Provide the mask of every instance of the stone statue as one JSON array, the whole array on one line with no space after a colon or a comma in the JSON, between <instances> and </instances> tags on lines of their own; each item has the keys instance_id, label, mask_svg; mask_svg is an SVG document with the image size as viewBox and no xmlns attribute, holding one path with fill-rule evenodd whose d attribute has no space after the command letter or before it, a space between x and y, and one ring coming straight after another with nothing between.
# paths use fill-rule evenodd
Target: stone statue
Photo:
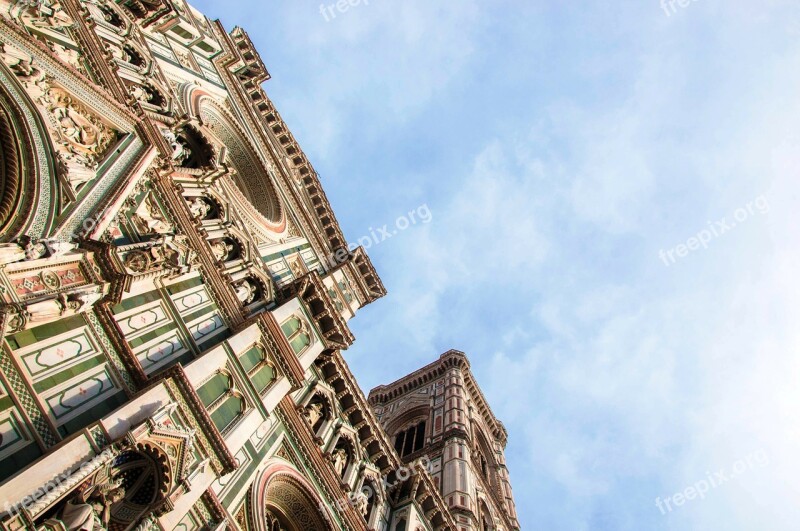
<instances>
[{"instance_id":1,"label":"stone statue","mask_svg":"<svg viewBox=\"0 0 800 531\"><path fill-rule=\"evenodd\" d=\"M35 303L29 304L25 310L28 316L29 322L37 322L46 321L58 318L64 315L67 310L67 304L66 297L62 294L59 298L42 301Z\"/></svg>"},{"instance_id":2,"label":"stone statue","mask_svg":"<svg viewBox=\"0 0 800 531\"><path fill-rule=\"evenodd\" d=\"M342 448L338 448L334 450L332 456L333 464L335 469L340 476L342 475L345 469L347 462L347 452Z\"/></svg>"},{"instance_id":3,"label":"stone statue","mask_svg":"<svg viewBox=\"0 0 800 531\"><path fill-rule=\"evenodd\" d=\"M138 101L142 101L147 102L148 100L148 94L141 85L136 84L129 87L129 92L133 98L134 98Z\"/></svg>"},{"instance_id":4,"label":"stone statue","mask_svg":"<svg viewBox=\"0 0 800 531\"><path fill-rule=\"evenodd\" d=\"M191 157L192 151L185 139L178 136L170 130L166 129L162 129L161 134L170 145L171 149L173 150L170 156L171 160L176 161L179 165L188 161Z\"/></svg>"},{"instance_id":5,"label":"stone statue","mask_svg":"<svg viewBox=\"0 0 800 531\"><path fill-rule=\"evenodd\" d=\"M237 298L245 305L252 303L255 298L256 294L256 288L250 280L245 280L240 282L234 286Z\"/></svg>"},{"instance_id":6,"label":"stone statue","mask_svg":"<svg viewBox=\"0 0 800 531\"><path fill-rule=\"evenodd\" d=\"M126 493L121 479L105 484L97 485L77 494L74 498L68 501L62 510L59 518L61 522L68 531L99 531L108 529L111 517L111 509L114 504L124 499Z\"/></svg>"},{"instance_id":7,"label":"stone statue","mask_svg":"<svg viewBox=\"0 0 800 531\"><path fill-rule=\"evenodd\" d=\"M25 245L26 257L29 260L34 260L46 257L52 258L59 257L72 251L76 248L75 244L67 242L63 242L53 239L42 239L44 240L32 241Z\"/></svg>"},{"instance_id":8,"label":"stone statue","mask_svg":"<svg viewBox=\"0 0 800 531\"><path fill-rule=\"evenodd\" d=\"M234 249L233 245L222 240L218 240L211 245L212 251L213 254L218 261L223 261L227 260L232 253Z\"/></svg>"},{"instance_id":9,"label":"stone statue","mask_svg":"<svg viewBox=\"0 0 800 531\"><path fill-rule=\"evenodd\" d=\"M131 217L136 229L145 235L150 234L169 234L173 232L173 227L165 218L159 208L150 195L148 195L136 211Z\"/></svg>"},{"instance_id":10,"label":"stone statue","mask_svg":"<svg viewBox=\"0 0 800 531\"><path fill-rule=\"evenodd\" d=\"M56 298L33 303L28 305L25 310L28 322L33 323L52 320L57 318L71 316L85 311L104 296L101 292L86 292L68 297L62 293Z\"/></svg>"},{"instance_id":11,"label":"stone statue","mask_svg":"<svg viewBox=\"0 0 800 531\"><path fill-rule=\"evenodd\" d=\"M205 200L200 197L196 197L190 204L190 210L192 215L195 219L204 220L210 214L211 210L211 206Z\"/></svg>"},{"instance_id":12,"label":"stone statue","mask_svg":"<svg viewBox=\"0 0 800 531\"><path fill-rule=\"evenodd\" d=\"M16 243L0 243L0 265L8 264L25 260L27 256L24 248Z\"/></svg>"},{"instance_id":13,"label":"stone statue","mask_svg":"<svg viewBox=\"0 0 800 531\"><path fill-rule=\"evenodd\" d=\"M355 507L365 518L368 517L369 503L367 495L362 492L357 495L355 502Z\"/></svg>"},{"instance_id":14,"label":"stone statue","mask_svg":"<svg viewBox=\"0 0 800 531\"><path fill-rule=\"evenodd\" d=\"M305 408L304 415L309 424L309 426L313 428L317 423L318 420L324 416L324 407L322 403L318 402L314 402Z\"/></svg>"},{"instance_id":15,"label":"stone statue","mask_svg":"<svg viewBox=\"0 0 800 531\"><path fill-rule=\"evenodd\" d=\"M196 254L189 246L185 244L183 237L176 237L166 236L160 246L153 246L151 249L151 254L154 258L155 262L162 263L165 268L183 272L191 262Z\"/></svg>"}]
</instances>

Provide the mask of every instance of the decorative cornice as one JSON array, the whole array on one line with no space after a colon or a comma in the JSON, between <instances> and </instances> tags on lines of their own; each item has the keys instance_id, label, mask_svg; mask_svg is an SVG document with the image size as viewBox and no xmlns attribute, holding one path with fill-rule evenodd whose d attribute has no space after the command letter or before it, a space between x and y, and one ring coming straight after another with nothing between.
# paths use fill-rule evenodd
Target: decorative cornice
<instances>
[{"instance_id":1,"label":"decorative cornice","mask_svg":"<svg viewBox=\"0 0 800 531\"><path fill-rule=\"evenodd\" d=\"M387 403L403 395L428 384L442 376L448 370L454 368L460 370L464 378L465 385L479 412L485 420L493 435L504 447L507 441L508 433L503 424L496 418L471 371L467 356L463 352L456 350L449 350L441 355L439 359L404 377L389 384L377 386L370 391L368 397L369 403L375 406Z\"/></svg>"},{"instance_id":2,"label":"decorative cornice","mask_svg":"<svg viewBox=\"0 0 800 531\"><path fill-rule=\"evenodd\" d=\"M386 433L370 408L353 375L341 354L337 351L327 359L319 360L318 363L328 384L336 391L341 406L351 425L357 425L362 422L366 423L359 431L359 437L362 441L373 439L364 448L371 461L380 467L384 473L397 469L402 462L392 446ZM345 397L349 397L353 402L353 406L346 409L343 403ZM357 414L361 414L361 419L357 418ZM375 442L378 448L372 447ZM341 382L340 387L335 384ZM342 390L336 389L343 386ZM374 448L370 453L370 447Z\"/></svg>"},{"instance_id":3,"label":"decorative cornice","mask_svg":"<svg viewBox=\"0 0 800 531\"><path fill-rule=\"evenodd\" d=\"M339 312L327 291L323 281L318 272L315 270L302 276L280 290L281 300L288 300L296 297L301 299L308 309L321 332L326 345L331 350L346 349L353 343L355 339L346 322Z\"/></svg>"},{"instance_id":4,"label":"decorative cornice","mask_svg":"<svg viewBox=\"0 0 800 531\"><path fill-rule=\"evenodd\" d=\"M270 148L272 157L277 160L284 191L287 197L291 198L292 210L303 218L307 236L318 253L327 258L335 255L341 249L346 256L348 245L321 184L319 177L290 131L261 86L258 76L242 78L233 74L230 68L241 57L234 42L237 37L233 37L227 33L218 20L215 24L216 33L224 45L224 51L215 60L231 91L231 95L247 110L255 108L258 112L248 112L246 117L256 124L254 131L262 135L265 146ZM292 172L297 172L309 203L299 195L293 183ZM291 163L291 168L284 168L284 162L287 158ZM322 234L323 238L317 237L318 232Z\"/></svg>"},{"instance_id":5,"label":"decorative cornice","mask_svg":"<svg viewBox=\"0 0 800 531\"><path fill-rule=\"evenodd\" d=\"M369 257L363 247L358 247L353 252L348 262L358 274L358 279L364 285L364 289L368 296L367 303L368 304L386 295L387 291L382 282Z\"/></svg>"}]
</instances>

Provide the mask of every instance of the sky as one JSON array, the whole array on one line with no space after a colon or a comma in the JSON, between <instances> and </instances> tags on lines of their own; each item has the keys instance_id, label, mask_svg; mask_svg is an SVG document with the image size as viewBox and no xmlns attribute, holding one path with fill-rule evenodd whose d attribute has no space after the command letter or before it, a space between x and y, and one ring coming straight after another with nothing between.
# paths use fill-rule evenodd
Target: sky
<instances>
[{"instance_id":1,"label":"sky","mask_svg":"<svg viewBox=\"0 0 800 531\"><path fill-rule=\"evenodd\" d=\"M350 324L358 340L344 355L365 391L416 370L452 347L467 352L474 373L494 411L510 431L506 455L523 530L722 530L795 531L800 528L800 310L798 303L800 180L800 12L796 0L699 0L599 2L362 0L346 11L309 1L203 0L192 2L210 17L247 29L273 78L264 86L318 172L347 238L353 242L376 235L367 249L390 294L362 310Z\"/></svg>"}]
</instances>

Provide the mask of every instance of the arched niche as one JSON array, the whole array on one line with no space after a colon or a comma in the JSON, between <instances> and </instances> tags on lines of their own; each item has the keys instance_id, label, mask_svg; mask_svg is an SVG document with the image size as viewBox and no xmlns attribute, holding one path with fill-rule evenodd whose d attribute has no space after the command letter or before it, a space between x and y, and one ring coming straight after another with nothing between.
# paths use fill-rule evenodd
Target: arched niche
<instances>
[{"instance_id":1,"label":"arched niche","mask_svg":"<svg viewBox=\"0 0 800 531\"><path fill-rule=\"evenodd\" d=\"M315 437L321 437L327 426L334 420L332 403L329 397L322 391L317 391L303 408L303 416Z\"/></svg>"},{"instance_id":2,"label":"arched niche","mask_svg":"<svg viewBox=\"0 0 800 531\"><path fill-rule=\"evenodd\" d=\"M261 474L253 485L250 501L250 518L253 531L331 531L335 529L331 524L331 519L311 484L293 468L280 462L276 462L268 466Z\"/></svg>"},{"instance_id":3,"label":"arched niche","mask_svg":"<svg viewBox=\"0 0 800 531\"><path fill-rule=\"evenodd\" d=\"M218 262L223 263L240 259L244 257L244 246L239 239L229 236L223 236L225 237L215 238L208 241L213 255Z\"/></svg>"},{"instance_id":4,"label":"arched niche","mask_svg":"<svg viewBox=\"0 0 800 531\"><path fill-rule=\"evenodd\" d=\"M356 503L356 509L364 518L369 528L373 529L377 529L381 516L381 508L386 498L386 493L383 488L383 483L380 478L376 473L371 472L364 475L360 490L359 497Z\"/></svg>"},{"instance_id":5,"label":"arched niche","mask_svg":"<svg viewBox=\"0 0 800 531\"><path fill-rule=\"evenodd\" d=\"M161 130L162 135L169 145L171 150L170 158L175 166L187 170L193 170L197 172L213 170L217 164L215 147L202 131L192 124L186 124L174 130L166 129Z\"/></svg>"},{"instance_id":6,"label":"arched niche","mask_svg":"<svg viewBox=\"0 0 800 531\"><path fill-rule=\"evenodd\" d=\"M49 529L58 529L60 525L65 529L114 529L125 530L135 528L138 523L153 513L158 513L168 509L167 499L174 484L173 478L175 473L171 466L169 458L158 445L145 441L122 451L106 464L79 484L55 504L37 515L35 523Z\"/></svg>"},{"instance_id":7,"label":"arched niche","mask_svg":"<svg viewBox=\"0 0 800 531\"><path fill-rule=\"evenodd\" d=\"M349 482L354 476L354 471L357 467L360 455L358 450L359 448L351 433L342 431L339 435L329 457L335 471L344 482Z\"/></svg>"},{"instance_id":8,"label":"arched niche","mask_svg":"<svg viewBox=\"0 0 800 531\"><path fill-rule=\"evenodd\" d=\"M185 198L189 206L190 213L195 220L199 222L215 220L222 221L225 219L225 209L222 201L218 198L203 194L201 195Z\"/></svg>"},{"instance_id":9,"label":"arched niche","mask_svg":"<svg viewBox=\"0 0 800 531\"><path fill-rule=\"evenodd\" d=\"M222 145L226 147L227 161L233 168L232 182L235 186L235 190L229 190L236 200L241 198L242 213L249 225L258 230L264 231L266 238L274 240L285 237L288 233L286 214L280 199L270 170L260 156L235 118L214 99L211 95L196 87L185 85L181 89L183 104L203 125L203 129L209 133Z\"/></svg>"}]
</instances>

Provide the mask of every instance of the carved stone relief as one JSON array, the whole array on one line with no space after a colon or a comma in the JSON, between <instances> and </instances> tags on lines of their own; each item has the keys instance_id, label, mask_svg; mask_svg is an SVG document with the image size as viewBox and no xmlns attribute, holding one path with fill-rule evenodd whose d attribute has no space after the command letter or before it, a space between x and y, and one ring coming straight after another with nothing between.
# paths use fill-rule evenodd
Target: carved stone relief
<instances>
[{"instance_id":1,"label":"carved stone relief","mask_svg":"<svg viewBox=\"0 0 800 531\"><path fill-rule=\"evenodd\" d=\"M48 120L61 171L73 195L79 191L82 186L96 177L99 162L117 138L118 132L103 121L35 65L30 57L11 46L4 44L0 52L3 61L14 73L33 101L45 110L43 114Z\"/></svg>"}]
</instances>

